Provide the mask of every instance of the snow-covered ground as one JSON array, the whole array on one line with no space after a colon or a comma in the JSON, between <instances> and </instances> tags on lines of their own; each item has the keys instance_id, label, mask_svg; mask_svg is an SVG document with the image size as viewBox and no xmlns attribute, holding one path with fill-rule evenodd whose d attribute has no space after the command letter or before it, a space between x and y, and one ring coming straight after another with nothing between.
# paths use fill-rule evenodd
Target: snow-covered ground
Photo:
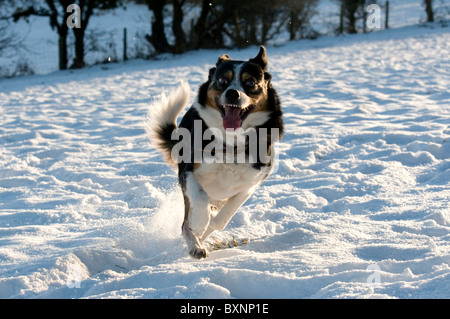
<instances>
[{"instance_id":1,"label":"snow-covered ground","mask_svg":"<svg viewBox=\"0 0 450 319\"><path fill-rule=\"evenodd\" d=\"M180 228L184 211L176 175L149 144L144 131L144 121L148 106L163 88L176 86L179 80L188 80L194 95L198 87L207 77L209 68L223 51L197 51L159 61L134 60L123 64L98 65L86 69L0 80L0 298L402 298L450 298L450 49L450 28L436 24L424 27L414 26L360 35L321 38L315 41L297 41L278 47L268 47L270 71L284 107L286 134L279 146L279 167L238 212L224 231L212 234L217 241L248 239L248 243L239 247L212 251L207 259L198 261L188 257ZM255 56L257 47L228 53L237 60Z\"/></svg>"}]
</instances>

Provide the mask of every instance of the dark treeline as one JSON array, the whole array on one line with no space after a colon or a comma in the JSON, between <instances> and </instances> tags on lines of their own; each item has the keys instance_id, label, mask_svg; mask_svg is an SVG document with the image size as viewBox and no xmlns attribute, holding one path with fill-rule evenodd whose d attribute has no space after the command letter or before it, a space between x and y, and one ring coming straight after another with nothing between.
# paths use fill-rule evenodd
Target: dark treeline
<instances>
[{"instance_id":1,"label":"dark treeline","mask_svg":"<svg viewBox=\"0 0 450 319\"><path fill-rule=\"evenodd\" d=\"M142 37L142 41L150 45L153 55L164 53L172 53L179 54L190 50L234 47L241 48L253 45L262 45L276 38L282 33L287 34L290 40L318 37L318 33L311 24L311 20L317 12L319 0L152 0L134 0L141 4L145 4L152 13L146 35ZM129 0L0 0L0 52L6 47L18 42L9 30L10 21L16 22L21 19L26 19L32 15L47 17L51 28L58 34L59 56L59 69L81 68L85 65L84 56L86 52L86 32L90 19L96 11L111 9L126 5ZM388 0L332 0L340 7L339 16L339 25L334 28L335 34L346 33L356 33L362 31L357 27L367 14L366 9L369 4L377 4L388 7ZM68 51L68 34L73 31L75 55L69 66ZM433 20L432 0L423 0L428 22ZM75 4L79 9L79 16L74 18L75 11L68 9ZM68 21L80 23L77 27L70 27Z\"/></svg>"},{"instance_id":2,"label":"dark treeline","mask_svg":"<svg viewBox=\"0 0 450 319\"><path fill-rule=\"evenodd\" d=\"M242 48L250 45L263 44L273 39L282 32L288 30L291 40L301 38L312 37L316 35L308 23L314 14L318 0L180 0L148 0L140 2L146 2L153 13L153 19L151 23L151 32L146 39L151 43L157 52L181 53L188 50L204 48L216 48L230 46ZM172 15L171 36L174 40L171 45L168 40L164 25L166 16L164 14L169 7ZM199 9L199 14L187 27L185 23L185 10L194 6Z\"/></svg>"},{"instance_id":3,"label":"dark treeline","mask_svg":"<svg viewBox=\"0 0 450 319\"><path fill-rule=\"evenodd\" d=\"M153 13L151 24L151 33L146 36L147 41L152 45L157 53L180 53L190 50L204 48L236 47L241 48L246 46L263 44L275 38L281 33L287 31L291 40L317 37L318 33L310 23L311 19L317 12L318 0L180 0L140 0L140 3L145 3ZM389 7L389 0L334 0L340 8L340 14L339 24L334 30L336 34L345 33L355 33L366 30L363 23L359 23L364 26L358 30L357 21L361 22L367 15L366 9L369 4L378 4L382 7ZM427 14L427 21L433 21L433 15L432 0L422 0ZM194 19L189 15L190 24L186 25L186 13L193 7L197 8L199 13ZM171 20L171 33L166 35L165 23ZM174 39L169 44L168 38Z\"/></svg>"}]
</instances>

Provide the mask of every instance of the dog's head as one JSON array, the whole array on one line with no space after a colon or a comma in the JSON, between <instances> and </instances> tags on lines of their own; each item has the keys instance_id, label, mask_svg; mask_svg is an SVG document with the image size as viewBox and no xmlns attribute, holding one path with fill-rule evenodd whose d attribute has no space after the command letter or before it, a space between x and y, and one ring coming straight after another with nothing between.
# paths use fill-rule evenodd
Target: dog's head
<instances>
[{"instance_id":1,"label":"dog's head","mask_svg":"<svg viewBox=\"0 0 450 319\"><path fill-rule=\"evenodd\" d=\"M261 46L257 56L247 61L241 61L233 60L226 54L219 57L215 67L210 70L209 79L204 88L206 91L203 105L213 113L217 124L220 116L222 120L223 129L233 131L241 127L246 128L263 124L267 119L270 106L268 104L271 75L267 71L267 60L265 47Z\"/></svg>"}]
</instances>

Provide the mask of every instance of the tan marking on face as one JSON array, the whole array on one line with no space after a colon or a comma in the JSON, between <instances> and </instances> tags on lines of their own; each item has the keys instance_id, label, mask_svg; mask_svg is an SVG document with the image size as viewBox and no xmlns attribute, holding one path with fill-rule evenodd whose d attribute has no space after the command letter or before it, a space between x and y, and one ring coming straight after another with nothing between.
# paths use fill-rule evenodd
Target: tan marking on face
<instances>
[{"instance_id":1,"label":"tan marking on face","mask_svg":"<svg viewBox=\"0 0 450 319\"><path fill-rule=\"evenodd\" d=\"M241 76L241 80L244 82L248 80L248 79L252 79L256 82L254 83L258 83L258 82L252 75L247 72L243 72Z\"/></svg>"},{"instance_id":2,"label":"tan marking on face","mask_svg":"<svg viewBox=\"0 0 450 319\"><path fill-rule=\"evenodd\" d=\"M263 81L259 81L253 76L246 72L245 71L242 75L242 83L246 83L244 82L250 79L254 80L256 84L259 88L256 90L260 89L261 91L259 93L253 94L250 91L247 95L250 99L252 105L256 105L253 111L251 112L268 111L268 103L267 84Z\"/></svg>"},{"instance_id":3,"label":"tan marking on face","mask_svg":"<svg viewBox=\"0 0 450 319\"><path fill-rule=\"evenodd\" d=\"M224 76L229 80L231 81L233 77L233 72L234 71L230 70L226 72L221 75Z\"/></svg>"},{"instance_id":4,"label":"tan marking on face","mask_svg":"<svg viewBox=\"0 0 450 319\"><path fill-rule=\"evenodd\" d=\"M259 111L267 112L268 110L268 99L266 94L265 94L262 93L255 97L251 97L251 103L256 106L255 107L252 111L252 113L255 112L261 112Z\"/></svg>"},{"instance_id":5,"label":"tan marking on face","mask_svg":"<svg viewBox=\"0 0 450 319\"><path fill-rule=\"evenodd\" d=\"M206 106L214 109L220 112L220 111L217 105L216 101L219 99L221 92L218 91L212 88L212 82L209 86L207 94L206 105Z\"/></svg>"}]
</instances>

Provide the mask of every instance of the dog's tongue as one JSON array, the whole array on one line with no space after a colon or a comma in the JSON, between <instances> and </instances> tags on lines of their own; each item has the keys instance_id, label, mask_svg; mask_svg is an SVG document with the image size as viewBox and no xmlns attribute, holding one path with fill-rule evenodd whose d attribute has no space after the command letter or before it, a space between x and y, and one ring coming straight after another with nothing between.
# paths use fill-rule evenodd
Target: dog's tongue
<instances>
[{"instance_id":1,"label":"dog's tongue","mask_svg":"<svg viewBox=\"0 0 450 319\"><path fill-rule=\"evenodd\" d=\"M241 121L240 114L241 110L240 107L225 106L225 115L223 118L223 125L225 129L231 129L235 130L240 127L241 127L242 122Z\"/></svg>"}]
</instances>

